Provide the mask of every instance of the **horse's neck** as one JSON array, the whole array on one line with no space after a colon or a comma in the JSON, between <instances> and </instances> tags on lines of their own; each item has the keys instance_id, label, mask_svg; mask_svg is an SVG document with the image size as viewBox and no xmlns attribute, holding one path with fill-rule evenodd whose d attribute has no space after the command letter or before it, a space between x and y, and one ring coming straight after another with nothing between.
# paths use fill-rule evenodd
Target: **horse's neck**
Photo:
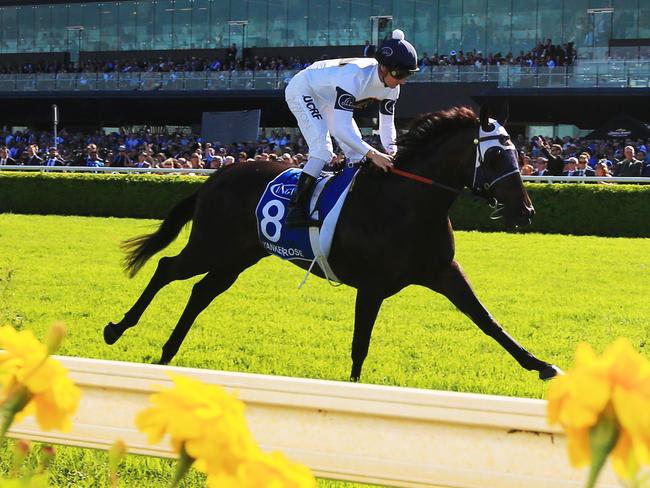
<instances>
[{"instance_id":1,"label":"horse's neck","mask_svg":"<svg viewBox=\"0 0 650 488\"><path fill-rule=\"evenodd\" d=\"M401 161L398 168L429 179L438 184L453 188L461 192L466 183L466 174L469 170L467 166L474 163L468 160L469 156L465 151L459 150L456 145L450 143L450 141L443 141L438 144L434 142L422 152L422 157L411 157L409 160Z\"/></svg>"}]
</instances>

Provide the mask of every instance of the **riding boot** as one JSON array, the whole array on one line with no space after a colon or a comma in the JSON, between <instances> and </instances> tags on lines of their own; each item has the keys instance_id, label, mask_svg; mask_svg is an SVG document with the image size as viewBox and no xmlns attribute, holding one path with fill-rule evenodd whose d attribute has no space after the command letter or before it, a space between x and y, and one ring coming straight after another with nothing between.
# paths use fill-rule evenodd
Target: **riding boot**
<instances>
[{"instance_id":1,"label":"riding boot","mask_svg":"<svg viewBox=\"0 0 650 488\"><path fill-rule=\"evenodd\" d=\"M301 227L318 225L318 222L314 220L310 217L309 209L310 199L317 180L312 176L303 171L299 179L295 190L289 204L289 210L285 222L286 227Z\"/></svg>"}]
</instances>

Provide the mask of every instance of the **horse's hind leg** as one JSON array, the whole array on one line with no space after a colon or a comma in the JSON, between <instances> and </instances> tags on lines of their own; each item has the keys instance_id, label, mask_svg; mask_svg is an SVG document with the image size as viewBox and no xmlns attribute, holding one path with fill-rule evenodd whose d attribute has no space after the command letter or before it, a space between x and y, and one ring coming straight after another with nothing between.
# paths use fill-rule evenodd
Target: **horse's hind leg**
<instances>
[{"instance_id":1,"label":"horse's hind leg","mask_svg":"<svg viewBox=\"0 0 650 488\"><path fill-rule=\"evenodd\" d=\"M135 303L125 314L122 320L116 324L111 322L104 328L104 338L106 343L110 345L115 343L127 329L136 325L144 312L159 290L173 281L178 280L183 280L207 271L206 264L195 256L192 256L192 252L188 252L186 247L180 254L174 257L163 257L159 261L155 272L144 291Z\"/></svg>"},{"instance_id":2,"label":"horse's hind leg","mask_svg":"<svg viewBox=\"0 0 650 488\"><path fill-rule=\"evenodd\" d=\"M495 340L525 369L538 371L541 379L550 379L560 371L557 367L539 359L529 352L505 331L495 320L480 302L476 296L459 264L455 261L432 282L427 284L430 288L446 296L460 311L464 313L486 334Z\"/></svg>"},{"instance_id":3,"label":"horse's hind leg","mask_svg":"<svg viewBox=\"0 0 650 488\"><path fill-rule=\"evenodd\" d=\"M159 364L167 364L171 361L178 351L189 330L197 317L217 296L227 290L236 280L242 271L259 260L261 256L242 266L237 266L232 263L212 270L194 285L188 302L178 322L169 338L162 349L162 354Z\"/></svg>"}]
</instances>

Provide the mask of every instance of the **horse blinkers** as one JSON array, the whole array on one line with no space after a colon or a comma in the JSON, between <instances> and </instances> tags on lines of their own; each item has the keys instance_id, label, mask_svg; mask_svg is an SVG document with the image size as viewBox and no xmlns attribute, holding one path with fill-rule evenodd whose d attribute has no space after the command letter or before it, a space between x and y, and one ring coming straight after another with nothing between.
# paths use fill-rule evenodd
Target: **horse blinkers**
<instances>
[{"instance_id":1,"label":"horse blinkers","mask_svg":"<svg viewBox=\"0 0 650 488\"><path fill-rule=\"evenodd\" d=\"M476 159L472 189L473 193L486 199L493 210L490 217L495 220L505 216L512 226L527 225L535 212L520 179L516 150L504 128L497 121L490 119L486 132L481 124L479 131L479 138L474 140L476 146ZM508 180L508 185L496 184Z\"/></svg>"}]
</instances>

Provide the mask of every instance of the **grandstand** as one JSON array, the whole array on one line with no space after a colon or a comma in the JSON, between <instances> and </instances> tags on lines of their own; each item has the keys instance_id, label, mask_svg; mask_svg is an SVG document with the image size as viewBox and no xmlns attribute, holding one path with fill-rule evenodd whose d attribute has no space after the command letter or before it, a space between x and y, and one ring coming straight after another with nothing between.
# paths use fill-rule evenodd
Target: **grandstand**
<instances>
[{"instance_id":1,"label":"grandstand","mask_svg":"<svg viewBox=\"0 0 650 488\"><path fill-rule=\"evenodd\" d=\"M38 2L2 0L0 4L0 91L4 125L48 128L51 118L50 105L59 104L63 126L88 129L129 124L183 125L197 127L204 111L261 109L263 127L279 127L296 125L284 103L282 88L302 62L326 57L361 56L366 39L374 45L396 26L408 33L422 57L423 70L403 92L395 115L402 126L416 114L458 104L471 104L490 98L508 98L511 106L511 121L522 128L529 124L574 124L584 129L595 128L620 112L645 120L650 82L650 4L640 0L537 0L418 0L402 1L332 0L328 2L293 0L244 0L62 1ZM373 108L361 114L361 125L372 126ZM549 38L554 50L545 49ZM172 68L154 68L163 64Z\"/></svg>"}]
</instances>

